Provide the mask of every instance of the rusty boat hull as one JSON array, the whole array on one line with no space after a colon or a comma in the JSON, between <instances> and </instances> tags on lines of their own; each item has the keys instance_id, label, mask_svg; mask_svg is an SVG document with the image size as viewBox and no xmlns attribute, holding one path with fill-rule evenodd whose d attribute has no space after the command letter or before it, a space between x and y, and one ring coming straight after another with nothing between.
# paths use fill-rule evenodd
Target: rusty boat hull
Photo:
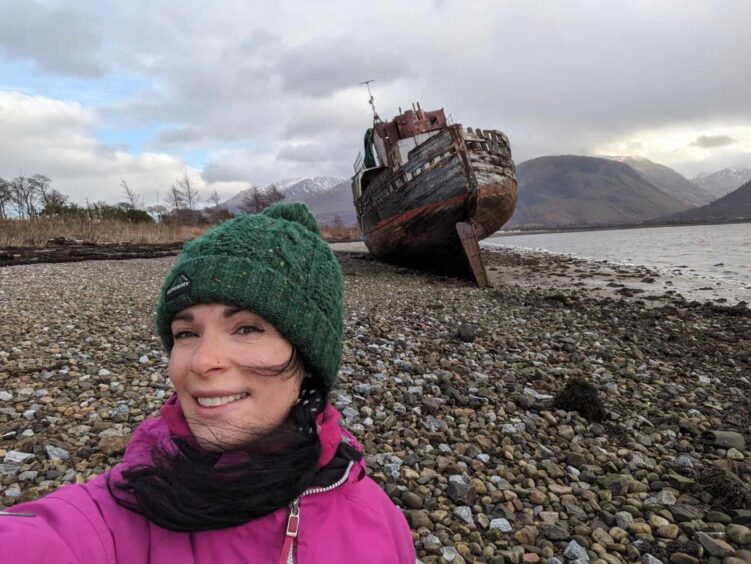
<instances>
[{"instance_id":1,"label":"rusty boat hull","mask_svg":"<svg viewBox=\"0 0 751 564\"><path fill-rule=\"evenodd\" d=\"M360 197L355 200L363 240L372 255L390 262L449 272L472 278L480 285L487 284L487 279L479 254L478 241L493 234L512 217L517 202L517 183L508 140L500 131L464 129L461 125L449 125L410 150L407 162L397 167L375 167L366 170L352 182L359 182Z\"/></svg>"}]
</instances>

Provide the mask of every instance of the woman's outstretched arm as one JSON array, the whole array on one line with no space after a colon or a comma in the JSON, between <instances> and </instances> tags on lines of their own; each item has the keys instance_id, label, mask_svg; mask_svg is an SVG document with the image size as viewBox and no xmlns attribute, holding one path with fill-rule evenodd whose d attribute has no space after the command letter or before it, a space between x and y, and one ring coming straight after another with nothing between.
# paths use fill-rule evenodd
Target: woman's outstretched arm
<instances>
[{"instance_id":1,"label":"woman's outstretched arm","mask_svg":"<svg viewBox=\"0 0 751 564\"><path fill-rule=\"evenodd\" d=\"M112 537L102 518L96 503L82 485L68 485L38 500L17 505L0 513L0 562L19 564L36 564L42 562L53 562L61 564L76 564L82 562L93 564L115 564L115 555Z\"/></svg>"}]
</instances>

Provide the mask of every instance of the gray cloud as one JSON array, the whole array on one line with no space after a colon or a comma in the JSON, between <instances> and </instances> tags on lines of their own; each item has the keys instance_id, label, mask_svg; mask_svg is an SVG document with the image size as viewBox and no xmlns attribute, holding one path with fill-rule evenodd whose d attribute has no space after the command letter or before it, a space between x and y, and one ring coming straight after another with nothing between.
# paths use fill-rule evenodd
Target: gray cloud
<instances>
[{"instance_id":1,"label":"gray cloud","mask_svg":"<svg viewBox=\"0 0 751 564\"><path fill-rule=\"evenodd\" d=\"M68 6L51 6L30 0L5 0L0 5L0 48L8 57L32 60L43 70L63 75L84 76L94 77L103 75L106 71L106 65L100 57L103 42L100 33L105 31L93 29L85 15L75 8Z\"/></svg>"},{"instance_id":2,"label":"gray cloud","mask_svg":"<svg viewBox=\"0 0 751 564\"><path fill-rule=\"evenodd\" d=\"M418 99L424 108L443 108L464 125L501 129L509 135L517 162L545 154L588 152L615 139L633 138L632 133L676 125L711 133L708 123L724 126L751 126L751 77L743 71L751 44L746 24L751 17L751 4L744 0L727 0L721 5L680 0L598 3L576 0L561 3L533 0L511 7L493 0L453 3L436 0L417 0L408 7L396 0L353 6L350 1L273 3L217 1L213 10L186 9L184 1L156 0L148 11L137 3L111 4L105 9L92 0L72 0L49 9L48 4L12 0L0 3L0 53L10 60L35 60L40 70L89 77L90 91L96 91L98 73L133 76L150 85L146 90L99 109L97 116L136 129L161 128L145 146L156 146L169 153L185 146L206 150L218 145L241 148L210 154L202 175L208 182L241 181L264 183L287 175L348 174L371 117L362 80L373 79L377 108L384 119ZM736 134L738 154L748 153L742 137Z\"/></svg>"},{"instance_id":3,"label":"gray cloud","mask_svg":"<svg viewBox=\"0 0 751 564\"><path fill-rule=\"evenodd\" d=\"M729 145L735 143L736 141L733 137L726 135L701 135L691 145L703 148L714 148Z\"/></svg>"},{"instance_id":4,"label":"gray cloud","mask_svg":"<svg viewBox=\"0 0 751 564\"><path fill-rule=\"evenodd\" d=\"M374 48L373 44L361 42L358 38L350 36L331 40L317 41L291 49L282 55L275 65L274 70L280 75L285 88L295 93L317 97L326 97L341 90L355 87L364 80L378 79L379 84L387 84L394 80L411 76L409 57L388 52L388 46L382 44Z\"/></svg>"},{"instance_id":5,"label":"gray cloud","mask_svg":"<svg viewBox=\"0 0 751 564\"><path fill-rule=\"evenodd\" d=\"M200 129L190 126L184 126L182 127L171 128L160 131L156 139L156 143L159 145L179 145L195 143L201 141L204 137L204 136Z\"/></svg>"},{"instance_id":6,"label":"gray cloud","mask_svg":"<svg viewBox=\"0 0 751 564\"><path fill-rule=\"evenodd\" d=\"M317 143L307 143L296 145L285 145L278 151L277 160L298 162L303 163L314 163L329 160L323 147Z\"/></svg>"}]
</instances>

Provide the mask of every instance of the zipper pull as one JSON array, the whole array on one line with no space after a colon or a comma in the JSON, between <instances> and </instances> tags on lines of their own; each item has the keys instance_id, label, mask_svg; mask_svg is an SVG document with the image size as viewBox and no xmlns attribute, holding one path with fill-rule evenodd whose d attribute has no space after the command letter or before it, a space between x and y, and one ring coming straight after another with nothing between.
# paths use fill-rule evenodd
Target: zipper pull
<instances>
[{"instance_id":1,"label":"zipper pull","mask_svg":"<svg viewBox=\"0 0 751 564\"><path fill-rule=\"evenodd\" d=\"M300 517L299 504L299 498L294 500L290 506L290 513L288 519L286 531L286 536L291 537L297 537L299 526Z\"/></svg>"},{"instance_id":2,"label":"zipper pull","mask_svg":"<svg viewBox=\"0 0 751 564\"><path fill-rule=\"evenodd\" d=\"M294 541L298 533L300 517L299 504L299 498L293 501L290 505L290 513L288 519L285 535L285 540L282 548L282 552L280 557L279 564L287 564L294 563L295 559L293 551L294 549Z\"/></svg>"}]
</instances>

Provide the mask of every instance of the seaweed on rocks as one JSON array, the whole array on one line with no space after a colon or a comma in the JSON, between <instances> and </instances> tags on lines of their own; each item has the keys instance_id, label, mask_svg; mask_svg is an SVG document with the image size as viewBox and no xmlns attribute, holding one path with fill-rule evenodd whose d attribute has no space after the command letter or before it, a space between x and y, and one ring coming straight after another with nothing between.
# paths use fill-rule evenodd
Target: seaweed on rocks
<instances>
[{"instance_id":1,"label":"seaweed on rocks","mask_svg":"<svg viewBox=\"0 0 751 564\"><path fill-rule=\"evenodd\" d=\"M553 402L554 407L568 411L576 411L589 421L599 422L604 420L606 416L606 412L597 390L590 382L580 378L575 378L568 381L566 384L556 395Z\"/></svg>"},{"instance_id":2,"label":"seaweed on rocks","mask_svg":"<svg viewBox=\"0 0 751 564\"><path fill-rule=\"evenodd\" d=\"M703 554L703 550L700 544L695 541L683 541L678 540L667 543L664 547L658 542L647 544L642 552L647 553L664 562L671 561L670 557L674 554L678 553L696 558L701 558Z\"/></svg>"},{"instance_id":3,"label":"seaweed on rocks","mask_svg":"<svg viewBox=\"0 0 751 564\"><path fill-rule=\"evenodd\" d=\"M731 471L715 466L713 466L699 475L698 483L703 489L713 497L713 505L725 512L735 509L751 509L751 485L744 482L741 478Z\"/></svg>"}]
</instances>

